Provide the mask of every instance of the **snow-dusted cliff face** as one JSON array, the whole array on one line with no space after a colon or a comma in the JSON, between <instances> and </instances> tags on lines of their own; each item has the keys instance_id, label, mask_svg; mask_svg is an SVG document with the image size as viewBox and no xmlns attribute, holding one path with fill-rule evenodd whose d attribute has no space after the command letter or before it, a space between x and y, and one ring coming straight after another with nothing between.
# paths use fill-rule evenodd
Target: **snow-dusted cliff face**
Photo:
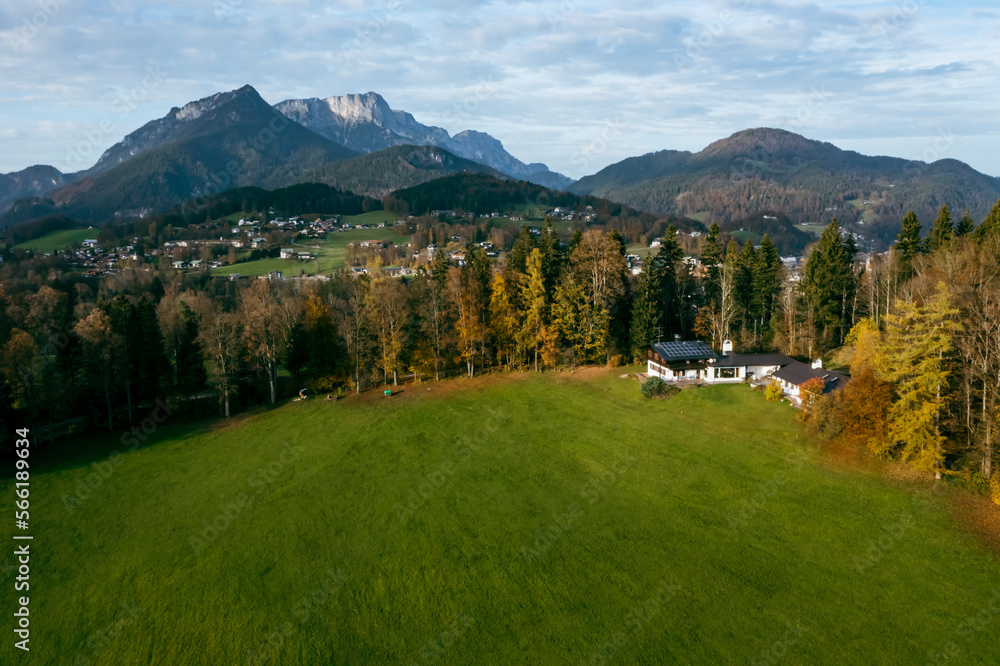
<instances>
[{"instance_id":1,"label":"snow-dusted cliff face","mask_svg":"<svg viewBox=\"0 0 1000 666\"><path fill-rule=\"evenodd\" d=\"M500 141L485 133L467 130L452 137L442 128L424 125L407 112L391 109L385 99L373 92L334 97L288 100L275 105L276 109L286 116L318 134L358 151L373 152L397 145L430 145L443 148L456 155L494 168L510 176L564 189L573 180L549 171L543 163L525 164L506 151Z\"/></svg>"}]
</instances>

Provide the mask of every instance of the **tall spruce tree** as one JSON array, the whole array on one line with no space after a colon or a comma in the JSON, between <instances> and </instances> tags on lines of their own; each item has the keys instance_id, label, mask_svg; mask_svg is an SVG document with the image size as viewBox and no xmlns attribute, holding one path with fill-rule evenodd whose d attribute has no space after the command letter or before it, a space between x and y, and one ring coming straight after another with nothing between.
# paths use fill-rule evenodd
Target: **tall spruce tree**
<instances>
[{"instance_id":1,"label":"tall spruce tree","mask_svg":"<svg viewBox=\"0 0 1000 666\"><path fill-rule=\"evenodd\" d=\"M759 320L760 329L764 330L768 328L771 316L775 309L781 292L783 273L783 267L780 256L776 247L766 233L761 240L760 248L757 254L753 272L753 317Z\"/></svg>"},{"instance_id":2,"label":"tall spruce tree","mask_svg":"<svg viewBox=\"0 0 1000 666\"><path fill-rule=\"evenodd\" d=\"M928 243L931 250L935 251L949 243L952 239L954 235L954 227L951 214L947 205L943 205L929 233Z\"/></svg>"},{"instance_id":3,"label":"tall spruce tree","mask_svg":"<svg viewBox=\"0 0 1000 666\"><path fill-rule=\"evenodd\" d=\"M735 261L734 289L736 302L742 327L751 326L755 317L754 308L754 272L757 261L757 255L752 241L748 240L738 255Z\"/></svg>"},{"instance_id":4,"label":"tall spruce tree","mask_svg":"<svg viewBox=\"0 0 1000 666\"><path fill-rule=\"evenodd\" d=\"M975 231L978 241L988 237L1000 237L1000 199L998 199L980 226Z\"/></svg>"},{"instance_id":5,"label":"tall spruce tree","mask_svg":"<svg viewBox=\"0 0 1000 666\"><path fill-rule=\"evenodd\" d=\"M678 270L682 265L684 252L676 240L677 232L675 227L671 225L667 229L663 238L659 251L651 261L654 272L660 288L661 335L665 337L678 333L683 333L682 310L683 299L678 278Z\"/></svg>"},{"instance_id":6,"label":"tall spruce tree","mask_svg":"<svg viewBox=\"0 0 1000 666\"><path fill-rule=\"evenodd\" d=\"M825 351L839 345L845 332L845 302L853 275L853 267L849 250L844 241L839 224L835 218L826 227L820 239L807 260L802 279L802 298L803 304L813 323L815 331L814 339L819 351Z\"/></svg>"},{"instance_id":7,"label":"tall spruce tree","mask_svg":"<svg viewBox=\"0 0 1000 666\"><path fill-rule=\"evenodd\" d=\"M976 229L976 225L971 216L970 209L966 208L955 228L955 236L960 237L972 234Z\"/></svg>"},{"instance_id":8,"label":"tall spruce tree","mask_svg":"<svg viewBox=\"0 0 1000 666\"><path fill-rule=\"evenodd\" d=\"M711 308L718 303L720 292L719 280L723 254L719 239L720 230L716 223L712 223L707 236L701 248L700 259L706 270L706 276L703 283L706 305Z\"/></svg>"},{"instance_id":9,"label":"tall spruce tree","mask_svg":"<svg viewBox=\"0 0 1000 666\"><path fill-rule=\"evenodd\" d=\"M647 347L661 338L662 332L662 289L660 284L659 273L654 266L654 262L648 261L644 264L634 291L630 331L630 343L633 357L636 361L642 358Z\"/></svg>"},{"instance_id":10,"label":"tall spruce tree","mask_svg":"<svg viewBox=\"0 0 1000 666\"><path fill-rule=\"evenodd\" d=\"M901 230L897 237L897 242L896 246L899 253L899 263L901 278L906 279L913 275L913 261L915 257L925 251L925 243L920 239L921 229L921 223L913 211L909 211L904 217L901 224Z\"/></svg>"}]
</instances>

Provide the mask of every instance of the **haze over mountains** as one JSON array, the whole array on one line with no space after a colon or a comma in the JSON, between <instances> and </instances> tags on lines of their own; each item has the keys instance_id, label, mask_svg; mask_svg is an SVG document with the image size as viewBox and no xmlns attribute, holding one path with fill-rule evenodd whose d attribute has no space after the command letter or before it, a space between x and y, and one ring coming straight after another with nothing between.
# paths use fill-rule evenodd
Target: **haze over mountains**
<instances>
[{"instance_id":1,"label":"haze over mountains","mask_svg":"<svg viewBox=\"0 0 1000 666\"><path fill-rule=\"evenodd\" d=\"M825 222L836 215L842 222L893 228L910 208L928 221L945 202L958 214L966 207L980 220L1000 196L1000 179L981 174L962 162L946 159L929 164L890 157L869 157L778 129L745 129L696 153L667 150L627 159L574 182L538 163L526 164L509 154L495 137L471 129L452 136L444 129L420 124L409 112L394 110L377 93L285 101L272 106L249 85L173 108L164 117L150 121L115 144L89 169L68 175L44 164L0 177L0 227L59 213L87 222L102 222L161 211L190 199L241 186L272 188L316 181L378 199L394 191L458 173L483 173L606 198L651 213L694 217L704 222L730 223L764 213L780 212L793 222Z\"/></svg>"}]
</instances>

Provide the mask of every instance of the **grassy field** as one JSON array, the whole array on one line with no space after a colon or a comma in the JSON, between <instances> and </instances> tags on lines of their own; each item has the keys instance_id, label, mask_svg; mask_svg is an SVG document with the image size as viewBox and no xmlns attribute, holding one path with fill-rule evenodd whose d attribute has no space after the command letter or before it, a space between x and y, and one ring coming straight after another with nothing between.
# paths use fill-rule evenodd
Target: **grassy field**
<instances>
[{"instance_id":1,"label":"grassy field","mask_svg":"<svg viewBox=\"0 0 1000 666\"><path fill-rule=\"evenodd\" d=\"M344 216L343 221L353 225L366 224L370 225L384 223L392 225L395 221L405 217L398 214L387 211L372 211L352 216Z\"/></svg>"},{"instance_id":2,"label":"grassy field","mask_svg":"<svg viewBox=\"0 0 1000 666\"><path fill-rule=\"evenodd\" d=\"M739 230L737 231L730 232L730 235L738 241L741 245L745 245L748 240L753 242L755 245L759 243L762 237L762 235L755 232Z\"/></svg>"},{"instance_id":3,"label":"grassy field","mask_svg":"<svg viewBox=\"0 0 1000 666\"><path fill-rule=\"evenodd\" d=\"M817 238L821 237L826 225L818 225L814 224L812 225L800 225L798 228L805 232L810 233Z\"/></svg>"},{"instance_id":4,"label":"grassy field","mask_svg":"<svg viewBox=\"0 0 1000 666\"><path fill-rule=\"evenodd\" d=\"M148 444L109 460L121 434L71 443L61 464L32 463L32 651L24 663L524 664L577 663L929 663L945 652L953 663L998 663L1000 559L955 524L945 498L923 488L838 468L808 442L791 409L738 385L687 390L669 401L644 401L635 381L606 370L585 370L574 375L506 376L407 387L389 399L376 392L335 402L312 400L220 423L162 425ZM0 493L12 497L11 481L3 481ZM0 560L9 578L13 559Z\"/></svg>"},{"instance_id":5,"label":"grassy field","mask_svg":"<svg viewBox=\"0 0 1000 666\"><path fill-rule=\"evenodd\" d=\"M38 252L45 252L52 253L81 242L88 238L97 238L99 229L66 229L48 233L41 237L18 244L14 248L23 249L32 249Z\"/></svg>"},{"instance_id":6,"label":"grassy field","mask_svg":"<svg viewBox=\"0 0 1000 666\"><path fill-rule=\"evenodd\" d=\"M302 251L309 251L318 254L314 261L301 261L292 259L270 258L244 262L212 270L213 275L226 275L237 273L247 276L267 275L269 271L282 271L285 276L327 274L345 266L346 248L349 243L366 240L381 240L404 245L409 242L410 237L398 233L389 227L381 229L365 229L345 231L329 234L321 240L309 239L301 240L290 246Z\"/></svg>"}]
</instances>

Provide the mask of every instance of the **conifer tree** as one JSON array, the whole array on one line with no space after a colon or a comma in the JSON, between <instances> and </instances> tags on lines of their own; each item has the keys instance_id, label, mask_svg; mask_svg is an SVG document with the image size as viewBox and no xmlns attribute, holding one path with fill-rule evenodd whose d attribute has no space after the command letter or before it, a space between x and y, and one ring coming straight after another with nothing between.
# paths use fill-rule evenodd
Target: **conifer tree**
<instances>
[{"instance_id":1,"label":"conifer tree","mask_svg":"<svg viewBox=\"0 0 1000 666\"><path fill-rule=\"evenodd\" d=\"M943 205L940 210L938 215L930 232L928 240L929 246L932 251L937 250L951 241L954 235L954 227L950 211L947 205Z\"/></svg>"},{"instance_id":2,"label":"conifer tree","mask_svg":"<svg viewBox=\"0 0 1000 666\"><path fill-rule=\"evenodd\" d=\"M701 248L700 259L706 269L707 273L704 283L705 304L711 308L719 301L719 279L722 260L722 250L719 240L720 231L717 224L713 223Z\"/></svg>"},{"instance_id":3,"label":"conifer tree","mask_svg":"<svg viewBox=\"0 0 1000 666\"><path fill-rule=\"evenodd\" d=\"M954 233L956 237L962 237L974 233L976 229L976 225L971 216L970 209L966 207L961 218L957 224Z\"/></svg>"},{"instance_id":4,"label":"conifer tree","mask_svg":"<svg viewBox=\"0 0 1000 666\"><path fill-rule=\"evenodd\" d=\"M773 312L776 308L782 285L783 269L780 256L776 247L767 234L763 235L753 271L753 316L760 321L761 329L767 329Z\"/></svg>"},{"instance_id":5,"label":"conifer tree","mask_svg":"<svg viewBox=\"0 0 1000 666\"><path fill-rule=\"evenodd\" d=\"M921 224L914 211L909 211L903 218L900 232L897 237L896 247L899 253L901 279L907 279L913 275L913 261L915 257L925 251L925 243L920 239Z\"/></svg>"},{"instance_id":6,"label":"conifer tree","mask_svg":"<svg viewBox=\"0 0 1000 666\"><path fill-rule=\"evenodd\" d=\"M976 236L979 241L988 237L1000 237L1000 199L998 199L991 210L981 224L976 230Z\"/></svg>"},{"instance_id":7,"label":"conifer tree","mask_svg":"<svg viewBox=\"0 0 1000 666\"><path fill-rule=\"evenodd\" d=\"M661 292L660 301L660 320L659 325L662 336L668 336L675 333L683 332L683 300L680 281L678 277L678 273L685 253L676 240L677 233L675 227L671 225L666 230L658 253L651 260L654 277L659 283Z\"/></svg>"},{"instance_id":8,"label":"conifer tree","mask_svg":"<svg viewBox=\"0 0 1000 666\"><path fill-rule=\"evenodd\" d=\"M529 254L535 246L535 241L534 236L530 233L529 227L523 227L510 252L508 255L506 267L508 271L515 271L522 274L525 270L526 260Z\"/></svg>"},{"instance_id":9,"label":"conifer tree","mask_svg":"<svg viewBox=\"0 0 1000 666\"><path fill-rule=\"evenodd\" d=\"M630 333L630 341L633 358L637 360L643 356L646 348L651 344L658 341L661 336L662 307L661 302L662 290L658 277L658 272L654 267L652 261L648 261L644 264L635 289L632 310Z\"/></svg>"},{"instance_id":10,"label":"conifer tree","mask_svg":"<svg viewBox=\"0 0 1000 666\"><path fill-rule=\"evenodd\" d=\"M819 241L807 260L802 279L802 302L815 330L815 341L821 351L838 346L842 340L845 324L845 305L853 276L850 248L846 245L835 217L826 227Z\"/></svg>"},{"instance_id":11,"label":"conifer tree","mask_svg":"<svg viewBox=\"0 0 1000 666\"><path fill-rule=\"evenodd\" d=\"M738 255L735 261L734 288L734 295L741 322L744 328L755 319L754 304L754 272L757 261L757 255L752 241L748 240Z\"/></svg>"}]
</instances>

